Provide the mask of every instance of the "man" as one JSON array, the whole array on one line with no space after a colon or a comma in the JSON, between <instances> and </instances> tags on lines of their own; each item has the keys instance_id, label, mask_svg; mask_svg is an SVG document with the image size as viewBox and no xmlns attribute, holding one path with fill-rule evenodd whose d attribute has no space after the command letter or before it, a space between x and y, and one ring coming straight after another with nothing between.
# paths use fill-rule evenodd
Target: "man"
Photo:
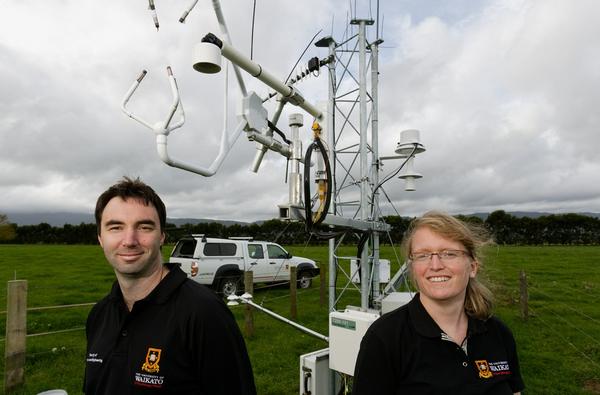
<instances>
[{"instance_id":1,"label":"man","mask_svg":"<svg viewBox=\"0 0 600 395\"><path fill-rule=\"evenodd\" d=\"M114 269L116 280L109 294L92 308L86 324L87 348L84 390L86 394L238 394L256 394L251 367L244 342L233 316L225 304L209 289L188 279L178 266L162 263L161 247L165 239L166 209L159 196L147 185L138 179L125 178L101 194L97 202L95 214L99 242L108 261Z\"/></svg>"}]
</instances>

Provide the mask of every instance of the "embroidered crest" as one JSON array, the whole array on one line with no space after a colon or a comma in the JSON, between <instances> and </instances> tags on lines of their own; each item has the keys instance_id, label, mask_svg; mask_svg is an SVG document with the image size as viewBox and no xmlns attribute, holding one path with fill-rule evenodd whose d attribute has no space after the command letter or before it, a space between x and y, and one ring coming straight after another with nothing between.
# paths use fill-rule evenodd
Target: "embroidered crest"
<instances>
[{"instance_id":1,"label":"embroidered crest","mask_svg":"<svg viewBox=\"0 0 600 395\"><path fill-rule=\"evenodd\" d=\"M488 364L487 360L476 360L475 363L479 372L479 377L487 379L492 377L492 373Z\"/></svg>"},{"instance_id":2,"label":"embroidered crest","mask_svg":"<svg viewBox=\"0 0 600 395\"><path fill-rule=\"evenodd\" d=\"M149 347L147 353L145 361L142 366L142 370L150 373L154 373L159 372L159 364L161 353L161 349Z\"/></svg>"}]
</instances>

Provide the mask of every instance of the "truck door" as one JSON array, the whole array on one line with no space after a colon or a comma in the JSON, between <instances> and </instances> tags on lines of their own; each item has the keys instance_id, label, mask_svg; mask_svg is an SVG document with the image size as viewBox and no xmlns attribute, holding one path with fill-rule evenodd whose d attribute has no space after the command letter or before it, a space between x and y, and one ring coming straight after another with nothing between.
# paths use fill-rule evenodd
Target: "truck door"
<instances>
[{"instance_id":1,"label":"truck door","mask_svg":"<svg viewBox=\"0 0 600 395\"><path fill-rule=\"evenodd\" d=\"M273 271L266 258L266 253L265 248L262 243L256 243L248 242L248 254L249 262L248 268L253 271L253 282L262 282L273 281Z\"/></svg>"},{"instance_id":2,"label":"truck door","mask_svg":"<svg viewBox=\"0 0 600 395\"><path fill-rule=\"evenodd\" d=\"M283 248L276 244L267 244L268 262L270 267L273 272L273 276L275 281L288 281L290 269L289 268L289 255Z\"/></svg>"}]
</instances>

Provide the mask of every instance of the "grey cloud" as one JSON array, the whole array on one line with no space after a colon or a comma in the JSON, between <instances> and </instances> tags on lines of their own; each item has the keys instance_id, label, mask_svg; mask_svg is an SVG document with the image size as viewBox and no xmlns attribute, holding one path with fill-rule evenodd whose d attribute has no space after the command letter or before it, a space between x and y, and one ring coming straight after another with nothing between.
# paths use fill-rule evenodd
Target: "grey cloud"
<instances>
[{"instance_id":1,"label":"grey cloud","mask_svg":"<svg viewBox=\"0 0 600 395\"><path fill-rule=\"evenodd\" d=\"M163 120L171 100L165 67L171 65L179 85L187 123L169 137L170 154L198 166L208 166L216 156L223 119L223 74L209 76L196 73L191 66L191 48L208 31L219 32L211 7L200 3L183 26L176 22L184 4L157 3L162 29L157 33L144 3L66 1L56 4L10 0L0 22L0 209L90 210L98 193L123 175L140 176L164 195L171 216L253 220L275 217L278 204L286 201L285 160L270 152L257 175L248 171L256 149L242 134L217 175L206 178L165 166L157 157L153 132L120 113L120 100L143 67L149 72L129 106L135 113L153 122ZM416 158L415 167L425 177L417 183L417 192L404 192L402 180L391 180L384 189L401 215L416 215L433 208L464 213L500 209L600 211L600 188L595 181L599 170L598 131L600 121L595 107L600 98L599 54L600 29L594 18L598 4L592 0L576 6L560 1L469 1L445 3L426 1L382 2L384 38L380 62L380 155L392 155L402 129L419 128L427 151ZM275 75L284 78L312 36L322 27L322 35L341 37L348 15L338 2L309 1L300 8L278 1L258 2L253 58ZM236 49L250 55L251 4L222 3ZM306 96L315 101L326 98L325 75L297 85ZM230 128L236 124L237 89L230 74ZM249 77L248 88L263 95L269 90ZM287 115L299 110L287 107L278 126L287 131ZM396 213L382 195L382 207L385 214ZM304 140L308 142L310 117L305 116ZM306 56L324 56L324 51L312 48ZM399 163L388 163L383 167L386 174ZM368 13L368 5L359 3L359 12ZM271 115L275 103L266 103Z\"/></svg>"}]
</instances>

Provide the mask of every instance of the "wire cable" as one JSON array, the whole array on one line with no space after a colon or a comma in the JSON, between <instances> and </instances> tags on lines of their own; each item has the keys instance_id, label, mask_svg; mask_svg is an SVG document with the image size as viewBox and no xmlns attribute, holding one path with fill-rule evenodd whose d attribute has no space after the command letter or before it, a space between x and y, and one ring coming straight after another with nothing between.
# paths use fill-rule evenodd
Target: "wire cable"
<instances>
[{"instance_id":1,"label":"wire cable","mask_svg":"<svg viewBox=\"0 0 600 395\"><path fill-rule=\"evenodd\" d=\"M326 216L331 202L332 190L331 186L332 178L331 167L326 150L320 138L316 135L314 140L307 149L304 160L304 189L305 219L306 231L310 233L314 233L317 238L329 238L336 237L344 232L337 232L327 233L314 231L313 227L322 223ZM314 219L312 210L310 184L310 168L312 153L315 148L319 150L323 158L325 164L326 178L326 183L325 200L319 208Z\"/></svg>"},{"instance_id":2,"label":"wire cable","mask_svg":"<svg viewBox=\"0 0 600 395\"><path fill-rule=\"evenodd\" d=\"M542 291L537 287L536 286L528 285L529 289L533 290L535 293L539 293L551 300L555 303L568 309L585 318L598 324L600 324L600 321L588 315L583 312L576 309L564 303L558 302L554 300L552 296Z\"/></svg>"},{"instance_id":3,"label":"wire cable","mask_svg":"<svg viewBox=\"0 0 600 395\"><path fill-rule=\"evenodd\" d=\"M304 55L317 36L317 35L321 33L322 29L320 29L312 38L298 59L294 65L286 78L284 83L286 84Z\"/></svg>"},{"instance_id":4,"label":"wire cable","mask_svg":"<svg viewBox=\"0 0 600 395\"><path fill-rule=\"evenodd\" d=\"M269 120L267 120L267 123L270 129L278 134L283 140L285 142L289 145L289 144L293 144L292 143L281 130L277 128L275 124L274 124Z\"/></svg>"},{"instance_id":5,"label":"wire cable","mask_svg":"<svg viewBox=\"0 0 600 395\"><path fill-rule=\"evenodd\" d=\"M600 369L600 365L584 352L567 339L557 330L552 327L549 323L544 320L537 314L536 319L540 321L560 339L565 343L572 347L576 351L589 361L595 368Z\"/></svg>"},{"instance_id":6,"label":"wire cable","mask_svg":"<svg viewBox=\"0 0 600 395\"><path fill-rule=\"evenodd\" d=\"M373 201L375 197L377 190L381 187L387 182L396 176L403 168L414 155L418 147L418 143L415 143L413 149L410 154L406 157L402 164L394 171L389 175L384 178L373 190L371 194L371 201ZM371 207L371 217L373 214L374 205L371 206Z\"/></svg>"}]
</instances>

